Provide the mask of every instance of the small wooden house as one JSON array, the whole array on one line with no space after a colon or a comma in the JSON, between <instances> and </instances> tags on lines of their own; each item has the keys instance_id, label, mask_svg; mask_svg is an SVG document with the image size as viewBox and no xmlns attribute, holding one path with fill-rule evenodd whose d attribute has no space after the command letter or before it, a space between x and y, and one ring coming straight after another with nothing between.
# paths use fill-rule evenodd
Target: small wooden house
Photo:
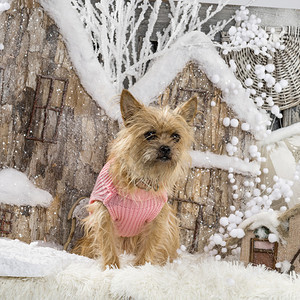
<instances>
[{"instance_id":1,"label":"small wooden house","mask_svg":"<svg viewBox=\"0 0 300 300\"><path fill-rule=\"evenodd\" d=\"M81 84L72 64L62 36L54 22L39 5L31 1L24 6L22 1L14 1L11 9L0 16L0 40L4 45L4 50L0 51L1 88L0 109L2 146L0 150L0 168L13 167L27 174L30 179L34 180L37 186L50 192L55 200L49 208L41 211L42 217L30 218L33 210L29 209L25 222L37 224L34 228L39 234L29 234L23 240L29 242L37 238L57 243L63 245L68 239L71 223L68 214L76 200L83 196L89 196L97 176L106 160L108 143L117 133L119 126L90 96ZM147 104L156 98L156 105L169 105L173 107L187 100L193 95L198 96L198 110L194 125L195 135L195 143L193 147L194 165L188 177L180 182L170 199L177 210L181 228L181 242L192 252L202 251L208 237L218 229L220 217L228 214L231 204L239 209L244 199L245 188L242 181L256 177L259 165L249 157L248 147L255 142L264 131L268 117L257 109L229 68L217 52L210 40L203 33L199 32L185 37L175 44L173 50L156 61L143 78L130 88L134 96ZM226 148L233 136L239 141L234 154L228 156ZM22 227L15 226L16 230L7 235L4 231L1 236L22 239ZM237 187L233 190L228 178L229 172ZM231 126L224 125L224 118L233 121ZM203 47L193 47L194 40L198 40ZM250 125L250 130L242 130L242 123ZM13 222L20 222L19 218L12 218ZM6 206L2 211L13 210Z\"/></svg>"},{"instance_id":2,"label":"small wooden house","mask_svg":"<svg viewBox=\"0 0 300 300\"><path fill-rule=\"evenodd\" d=\"M299 204L281 214L272 212L268 213L262 213L261 216L256 216L256 221L259 217L260 220L249 223L245 229L245 235L242 240L240 260L244 262L246 265L250 263L256 265L263 264L267 267L273 269L277 269L280 271L293 271L300 272L300 233L299 229L300 223L300 206ZM279 237L278 241L273 241L267 238L269 234L275 234ZM284 269L284 264L288 265L288 270Z\"/></svg>"}]
</instances>

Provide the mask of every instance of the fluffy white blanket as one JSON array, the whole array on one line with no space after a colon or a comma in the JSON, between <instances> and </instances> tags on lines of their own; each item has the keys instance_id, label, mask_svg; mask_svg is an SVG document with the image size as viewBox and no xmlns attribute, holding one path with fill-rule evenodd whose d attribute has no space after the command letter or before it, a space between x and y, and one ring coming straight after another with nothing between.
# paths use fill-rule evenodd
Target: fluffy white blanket
<instances>
[{"instance_id":1,"label":"fluffy white blanket","mask_svg":"<svg viewBox=\"0 0 300 300\"><path fill-rule=\"evenodd\" d=\"M149 299L153 300L160 299L194 299L215 300L220 299L224 300L257 299L300 299L300 279L295 273L291 276L280 274L274 271L268 271L261 267L244 266L237 262L218 261L198 255L183 253L177 262L161 267L148 264L140 267L130 267L128 256L123 256L123 267L118 270L110 270L100 271L99 262L86 259L60 251L51 249L51 255L47 254L49 259L50 255L56 262L56 255L61 266L63 261L64 268L57 268L49 274L42 277L10 277L4 276L0 277L0 299L44 299L73 299ZM18 264L22 264L22 260L14 255L15 266L8 262L9 256L1 267L18 268ZM49 250L42 250L37 246L24 246L22 250L22 255L26 256L24 249L31 247L31 255L34 247L40 254ZM26 268L31 268L28 264Z\"/></svg>"}]
</instances>

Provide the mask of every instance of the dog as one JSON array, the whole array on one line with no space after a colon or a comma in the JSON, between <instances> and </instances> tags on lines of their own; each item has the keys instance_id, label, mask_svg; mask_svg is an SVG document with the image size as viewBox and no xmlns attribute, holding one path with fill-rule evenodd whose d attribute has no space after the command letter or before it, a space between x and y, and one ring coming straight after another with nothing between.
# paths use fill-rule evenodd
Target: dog
<instances>
[{"instance_id":1,"label":"dog","mask_svg":"<svg viewBox=\"0 0 300 300\"><path fill-rule=\"evenodd\" d=\"M180 246L178 221L174 212L167 202L167 195L172 193L176 181L186 175L190 167L191 159L189 153L193 140L193 130L191 126L197 110L197 98L195 97L173 110L167 107L161 109L153 107L146 107L135 99L128 90L123 90L120 99L120 106L124 127L110 146L108 161L99 174L88 204L89 216L83 220L84 230L84 235L77 245L74 252L92 258L102 257L104 267L120 268L119 253L125 251L135 255L135 265L142 265L148 262L155 264L163 265L168 261L172 262L177 256L177 250Z\"/></svg>"}]
</instances>

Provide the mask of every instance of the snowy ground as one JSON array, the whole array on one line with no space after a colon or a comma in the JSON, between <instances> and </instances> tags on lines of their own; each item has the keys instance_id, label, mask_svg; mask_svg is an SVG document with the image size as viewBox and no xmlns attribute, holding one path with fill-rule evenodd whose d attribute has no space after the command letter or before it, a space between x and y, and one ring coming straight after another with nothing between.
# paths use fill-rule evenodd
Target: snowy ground
<instances>
[{"instance_id":1,"label":"snowy ground","mask_svg":"<svg viewBox=\"0 0 300 300\"><path fill-rule=\"evenodd\" d=\"M15 240L0 239L1 256L0 261L0 286L0 299L108 299L208 299L299 299L300 291L300 278L296 275L283 275L273 271L268 271L261 267L245 267L237 262L218 261L198 255L182 253L181 258L175 263L161 267L148 264L139 268L129 265L129 257L122 256L123 267L119 270L108 270L102 271L99 266L99 262L51 248L38 246L38 242L28 245Z\"/></svg>"}]
</instances>

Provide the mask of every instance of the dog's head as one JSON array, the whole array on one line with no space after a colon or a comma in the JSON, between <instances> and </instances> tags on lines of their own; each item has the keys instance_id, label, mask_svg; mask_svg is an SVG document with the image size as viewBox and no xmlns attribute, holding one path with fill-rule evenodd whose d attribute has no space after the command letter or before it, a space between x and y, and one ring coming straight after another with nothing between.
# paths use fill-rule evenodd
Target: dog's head
<instances>
[{"instance_id":1,"label":"dog's head","mask_svg":"<svg viewBox=\"0 0 300 300\"><path fill-rule=\"evenodd\" d=\"M193 138L193 131L191 125L197 110L197 100L195 96L181 106L173 110L166 108L161 109L152 107L147 107L138 102L126 89L122 92L120 104L122 117L125 125L112 147L112 151L113 159L118 159L121 163L128 177L128 181L132 183L142 181L151 185L163 186L167 189L170 184L173 186L178 176L184 172L189 165L190 159L188 154Z\"/></svg>"}]
</instances>

